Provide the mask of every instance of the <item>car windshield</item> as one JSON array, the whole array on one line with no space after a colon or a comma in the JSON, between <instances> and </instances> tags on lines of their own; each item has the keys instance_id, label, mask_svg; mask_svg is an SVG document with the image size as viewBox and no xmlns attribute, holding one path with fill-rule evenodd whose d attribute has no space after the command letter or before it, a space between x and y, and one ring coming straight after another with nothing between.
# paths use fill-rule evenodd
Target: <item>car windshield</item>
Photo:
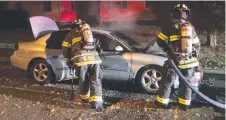
<instances>
[{"instance_id":1,"label":"car windshield","mask_svg":"<svg viewBox=\"0 0 226 120\"><path fill-rule=\"evenodd\" d=\"M113 31L109 33L111 34L111 35L118 39L119 39L125 43L129 45L129 47L133 48L134 46L139 45L141 45L134 40L122 33L117 31Z\"/></svg>"}]
</instances>

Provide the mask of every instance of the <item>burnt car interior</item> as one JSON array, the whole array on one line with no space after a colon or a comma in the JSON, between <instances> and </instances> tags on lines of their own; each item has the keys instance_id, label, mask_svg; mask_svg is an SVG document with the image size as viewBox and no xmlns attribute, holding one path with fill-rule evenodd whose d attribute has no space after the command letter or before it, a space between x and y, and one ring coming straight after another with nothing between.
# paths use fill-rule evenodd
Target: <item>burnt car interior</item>
<instances>
[{"instance_id":1,"label":"burnt car interior","mask_svg":"<svg viewBox=\"0 0 226 120\"><path fill-rule=\"evenodd\" d=\"M56 31L52 32L51 36L49 38L46 42L47 45L46 46L47 49L62 49L62 43L64 39L68 32L69 34L70 30L62 30L60 31Z\"/></svg>"},{"instance_id":2,"label":"burnt car interior","mask_svg":"<svg viewBox=\"0 0 226 120\"><path fill-rule=\"evenodd\" d=\"M111 38L105 35L93 32L94 38L95 39L99 41L100 47L104 50L102 51L110 53L112 52L116 53L120 52L115 50L115 49L117 46L121 46L123 48L123 52L126 52L127 49L123 46L116 40L114 40Z\"/></svg>"}]
</instances>

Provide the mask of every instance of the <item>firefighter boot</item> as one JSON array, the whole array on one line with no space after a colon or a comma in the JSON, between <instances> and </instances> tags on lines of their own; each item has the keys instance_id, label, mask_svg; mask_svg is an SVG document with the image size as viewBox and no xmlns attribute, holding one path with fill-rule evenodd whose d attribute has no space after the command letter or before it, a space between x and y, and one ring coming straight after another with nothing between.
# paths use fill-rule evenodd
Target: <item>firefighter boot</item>
<instances>
[{"instance_id":1,"label":"firefighter boot","mask_svg":"<svg viewBox=\"0 0 226 120\"><path fill-rule=\"evenodd\" d=\"M188 110L189 106L189 105L180 104L179 102L179 105L178 105L181 110L186 111Z\"/></svg>"},{"instance_id":2,"label":"firefighter boot","mask_svg":"<svg viewBox=\"0 0 226 120\"><path fill-rule=\"evenodd\" d=\"M81 102L84 103L89 103L90 98L89 100L89 98L85 99L81 99Z\"/></svg>"},{"instance_id":3,"label":"firefighter boot","mask_svg":"<svg viewBox=\"0 0 226 120\"><path fill-rule=\"evenodd\" d=\"M92 109L99 111L102 111L103 109L103 102L99 101L94 101L96 102L91 102L91 105Z\"/></svg>"},{"instance_id":4,"label":"firefighter boot","mask_svg":"<svg viewBox=\"0 0 226 120\"><path fill-rule=\"evenodd\" d=\"M167 104L163 104L157 101L157 100L153 102L156 103L154 104L161 108L166 109L170 109L170 106Z\"/></svg>"}]
</instances>

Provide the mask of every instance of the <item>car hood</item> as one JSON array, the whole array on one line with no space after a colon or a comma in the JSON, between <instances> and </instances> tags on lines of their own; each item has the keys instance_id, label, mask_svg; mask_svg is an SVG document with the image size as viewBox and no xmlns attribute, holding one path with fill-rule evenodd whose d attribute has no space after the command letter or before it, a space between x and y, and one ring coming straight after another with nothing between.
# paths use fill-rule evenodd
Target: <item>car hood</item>
<instances>
[{"instance_id":1,"label":"car hood","mask_svg":"<svg viewBox=\"0 0 226 120\"><path fill-rule=\"evenodd\" d=\"M31 26L33 34L35 39L37 39L41 37L54 31L58 31L59 29L55 21L47 17L41 16L32 16L34 17L30 17L29 19Z\"/></svg>"},{"instance_id":2,"label":"car hood","mask_svg":"<svg viewBox=\"0 0 226 120\"><path fill-rule=\"evenodd\" d=\"M132 47L135 51L137 53L146 51L145 54L150 54L160 56L166 57L166 53L156 44L158 43L155 43L151 44L150 46L150 44L145 47L143 47L140 45L132 46Z\"/></svg>"}]
</instances>

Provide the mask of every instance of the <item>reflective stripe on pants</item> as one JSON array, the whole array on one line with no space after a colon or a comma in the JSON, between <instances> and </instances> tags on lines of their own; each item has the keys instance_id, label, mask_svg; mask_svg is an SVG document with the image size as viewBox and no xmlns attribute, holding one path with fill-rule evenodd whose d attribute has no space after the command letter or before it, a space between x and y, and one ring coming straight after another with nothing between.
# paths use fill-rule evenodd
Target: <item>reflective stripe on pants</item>
<instances>
[{"instance_id":1,"label":"reflective stripe on pants","mask_svg":"<svg viewBox=\"0 0 226 120\"><path fill-rule=\"evenodd\" d=\"M187 100L179 97L178 100L179 103L185 105L190 105L191 101L192 100Z\"/></svg>"},{"instance_id":2,"label":"reflective stripe on pants","mask_svg":"<svg viewBox=\"0 0 226 120\"><path fill-rule=\"evenodd\" d=\"M169 103L169 99L165 99L158 96L157 97L157 101L160 103L164 104L168 104Z\"/></svg>"},{"instance_id":3,"label":"reflective stripe on pants","mask_svg":"<svg viewBox=\"0 0 226 120\"><path fill-rule=\"evenodd\" d=\"M90 92L89 90L87 94L80 94L80 98L83 99L88 99L90 96Z\"/></svg>"},{"instance_id":4,"label":"reflective stripe on pants","mask_svg":"<svg viewBox=\"0 0 226 120\"><path fill-rule=\"evenodd\" d=\"M103 102L102 97L100 96L91 96L90 101L91 102L95 102L100 101L98 102Z\"/></svg>"}]
</instances>

